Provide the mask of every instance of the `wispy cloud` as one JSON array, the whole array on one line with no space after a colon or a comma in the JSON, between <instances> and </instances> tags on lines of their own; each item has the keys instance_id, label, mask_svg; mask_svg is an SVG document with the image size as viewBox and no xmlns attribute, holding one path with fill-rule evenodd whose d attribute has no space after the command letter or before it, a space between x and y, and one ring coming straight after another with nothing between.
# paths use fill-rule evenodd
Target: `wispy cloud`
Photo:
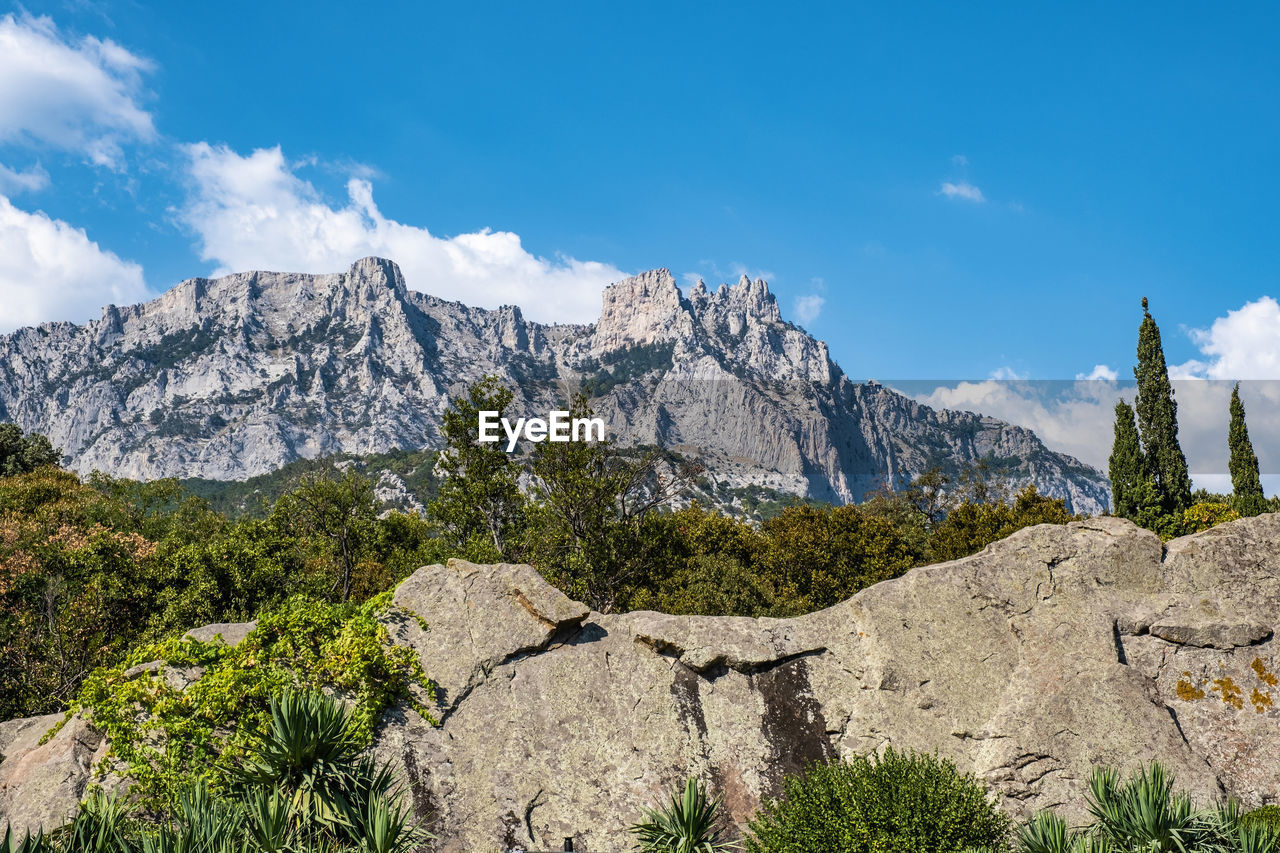
<instances>
[{"instance_id":1,"label":"wispy cloud","mask_svg":"<svg viewBox=\"0 0 1280 853\"><path fill-rule=\"evenodd\" d=\"M799 296L794 302L794 314L801 324L808 325L817 320L825 304L825 297L815 294Z\"/></svg>"},{"instance_id":2,"label":"wispy cloud","mask_svg":"<svg viewBox=\"0 0 1280 853\"><path fill-rule=\"evenodd\" d=\"M23 192L36 192L48 186L50 182L50 177L47 171L38 165L24 171L17 171L0 164L0 194L15 194Z\"/></svg>"},{"instance_id":3,"label":"wispy cloud","mask_svg":"<svg viewBox=\"0 0 1280 853\"><path fill-rule=\"evenodd\" d=\"M980 188L964 181L954 183L948 181L941 184L938 194L953 199L958 199L974 203L983 203L987 200L983 194Z\"/></svg>"},{"instance_id":4,"label":"wispy cloud","mask_svg":"<svg viewBox=\"0 0 1280 853\"><path fill-rule=\"evenodd\" d=\"M95 165L119 168L123 163L123 143L153 138L155 133L151 114L141 106L143 74L153 69L151 62L110 41L87 36L75 41L65 38L50 18L10 14L0 17L0 141L37 144L79 153Z\"/></svg>"},{"instance_id":5,"label":"wispy cloud","mask_svg":"<svg viewBox=\"0 0 1280 853\"><path fill-rule=\"evenodd\" d=\"M969 164L968 158L962 154L956 154L951 157L952 164L958 166L963 167Z\"/></svg>"}]
</instances>

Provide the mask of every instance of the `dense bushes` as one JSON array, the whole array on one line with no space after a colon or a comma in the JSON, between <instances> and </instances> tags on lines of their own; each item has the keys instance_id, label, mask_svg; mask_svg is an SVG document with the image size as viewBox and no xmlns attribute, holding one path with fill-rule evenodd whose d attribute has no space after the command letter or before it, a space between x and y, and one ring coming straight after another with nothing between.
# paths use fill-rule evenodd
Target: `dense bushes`
<instances>
[{"instance_id":1,"label":"dense bushes","mask_svg":"<svg viewBox=\"0 0 1280 853\"><path fill-rule=\"evenodd\" d=\"M361 605L324 603L298 597L263 615L253 631L235 647L185 638L144 645L119 665L99 670L89 677L73 707L83 709L112 743L112 758L122 763L136 784L132 792L146 804L160 808L174 801L181 787L193 779L205 782L215 791L225 791L232 783L231 771L271 721L270 698L298 685L338 691L353 703L344 727L362 745L369 743L384 710L395 702L408 702L430 719L430 711L414 698L434 695L413 651L390 643L385 627L375 618L383 603L377 600ZM201 677L185 687L151 668L132 668L161 660L178 673L199 667Z\"/></svg>"},{"instance_id":2,"label":"dense bushes","mask_svg":"<svg viewBox=\"0 0 1280 853\"><path fill-rule=\"evenodd\" d=\"M316 603L365 600L385 590L419 566L445 557L423 520L398 513L378 519L371 493L336 477L308 480L273 506L267 518L231 520L185 494L173 480L143 484L97 476L84 485L70 472L46 468L0 480L0 720L65 709L91 671L121 662L133 648L205 623L245 621L294 599Z\"/></svg>"},{"instance_id":3,"label":"dense bushes","mask_svg":"<svg viewBox=\"0 0 1280 853\"><path fill-rule=\"evenodd\" d=\"M269 723L246 744L243 755L230 772L235 784L220 795L203 781L186 781L165 810L152 811L91 792L72 823L49 834L17 841L7 830L0 842L0 853L299 853L406 853L429 838L402 803L402 787L389 767L364 754L358 724L339 702L321 693L285 689L270 699Z\"/></svg>"},{"instance_id":4,"label":"dense bushes","mask_svg":"<svg viewBox=\"0 0 1280 853\"><path fill-rule=\"evenodd\" d=\"M935 756L900 753L889 747L881 757L855 757L852 761L814 764L802 775L785 779L783 797L767 802L751 822L746 845L747 853L810 853L814 851L841 851L845 853L903 853L960 853L971 847L1003 845L1009 832L1009 819L999 811L973 777L959 773L952 762Z\"/></svg>"}]
</instances>

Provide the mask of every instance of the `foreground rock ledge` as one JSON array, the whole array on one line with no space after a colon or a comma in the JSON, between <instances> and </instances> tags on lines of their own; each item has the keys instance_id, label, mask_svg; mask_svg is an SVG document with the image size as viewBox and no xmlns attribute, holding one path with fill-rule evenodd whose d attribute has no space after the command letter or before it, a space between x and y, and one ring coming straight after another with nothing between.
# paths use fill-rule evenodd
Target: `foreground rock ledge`
<instances>
[{"instance_id":1,"label":"foreground rock ledge","mask_svg":"<svg viewBox=\"0 0 1280 853\"><path fill-rule=\"evenodd\" d=\"M440 686L437 729L406 708L397 710L378 740L377 751L400 766L411 785L415 809L430 819L444 851L490 850L500 846L557 849L569 835L587 852L625 849L625 827L688 773L710 779L740 823L809 760L871 752L885 746L939 752L983 779L1015 816L1051 806L1079 815L1089 768L1159 759L1176 771L1180 785L1203 799L1231 795L1254 807L1280 798L1280 724L1276 628L1280 586L1280 515L1236 521L1168 544L1124 520L1106 518L1030 528L963 560L913 570L825 611L786 620L594 613L555 590L527 566L481 566L459 561L421 569L399 587L386 622L396 641L414 649ZM0 724L0 812L20 826L37 824L72 807L88 776L86 757L102 751L89 726L68 727L42 748L33 745L54 717Z\"/></svg>"}]
</instances>

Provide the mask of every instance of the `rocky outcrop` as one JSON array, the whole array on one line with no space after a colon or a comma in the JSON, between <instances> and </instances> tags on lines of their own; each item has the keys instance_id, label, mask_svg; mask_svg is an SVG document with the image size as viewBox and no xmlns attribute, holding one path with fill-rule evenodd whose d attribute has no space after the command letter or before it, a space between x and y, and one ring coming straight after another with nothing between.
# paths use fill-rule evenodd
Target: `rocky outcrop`
<instances>
[{"instance_id":1,"label":"rocky outcrop","mask_svg":"<svg viewBox=\"0 0 1280 853\"><path fill-rule=\"evenodd\" d=\"M605 288L600 321L589 326L547 326L526 321L515 306L486 312L410 290L392 262L369 257L333 276L258 272L184 281L151 303L104 309L101 319L82 326L56 322L0 336L0 418L46 434L66 451L74 469L147 479L166 476L241 479L275 470L290 461L335 453L361 454L442 446L437 423L450 397L484 374L497 374L518 393L512 412L530 416L557 407L585 381L604 391L591 402L623 444L664 444L700 459L713 482L730 487L757 486L838 502L856 501L887 481L899 485L932 466L960 468L982 459L1003 461L1012 480L1036 483L1043 494L1065 498L1076 512L1098 512L1108 504L1102 473L1046 448L1030 431L969 412L934 411L880 385L852 383L830 359L826 345L784 320L765 281L747 279L710 291L700 283L684 296L667 270L653 270Z\"/></svg>"},{"instance_id":2,"label":"rocky outcrop","mask_svg":"<svg viewBox=\"0 0 1280 853\"><path fill-rule=\"evenodd\" d=\"M436 727L408 708L395 711L378 737L377 751L398 766L411 786L415 808L432 823L442 850L555 849L568 836L583 850L623 850L626 825L689 773L711 781L739 825L809 761L874 752L885 747L938 752L979 776L1015 816L1050 806L1079 817L1086 777L1098 763L1127 769L1156 758L1176 772L1180 786L1205 799L1234 796L1250 807L1280 801L1280 646L1273 633L1280 616L1280 514L1234 522L1166 544L1126 521L1110 518L1026 529L966 559L917 569L867 589L836 607L794 619L679 617L647 612L607 615L591 612L548 585L529 567L458 562L422 568L397 589L386 622L394 640L413 649L439 685ZM0 815L31 824L67 813L86 780L88 761L105 748L82 720L41 747L36 742L57 717L0 723ZM238 636L232 625L204 632Z\"/></svg>"},{"instance_id":3,"label":"rocky outcrop","mask_svg":"<svg viewBox=\"0 0 1280 853\"><path fill-rule=\"evenodd\" d=\"M790 620L582 614L526 571L514 587L512 569L457 563L423 570L396 593L395 606L423 617L432 632L399 635L419 652L427 672L444 671L457 687L445 691L439 729L406 712L384 735L380 749L405 768L448 850L486 849L496 844L545 849L572 835L582 850L617 850L626 825L688 773L710 780L740 823L807 761L872 752L887 746L941 753L980 776L1016 816L1051 806L1080 817L1085 779L1097 763L1127 768L1158 758L1174 770L1182 786L1204 799L1233 795L1251 806L1280 800L1280 713L1273 708L1280 655L1271 630L1280 619L1280 516L1262 516L1163 545L1155 535L1113 518L1027 529L971 558L911 571L825 611ZM433 631L472 642L427 642ZM441 591L466 583L467 601Z\"/></svg>"}]
</instances>

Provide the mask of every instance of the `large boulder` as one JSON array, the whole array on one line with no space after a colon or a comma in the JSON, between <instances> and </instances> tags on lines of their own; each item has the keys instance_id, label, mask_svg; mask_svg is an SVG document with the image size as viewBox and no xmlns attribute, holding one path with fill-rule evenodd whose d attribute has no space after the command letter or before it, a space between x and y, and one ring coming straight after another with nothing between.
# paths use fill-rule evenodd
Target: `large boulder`
<instances>
[{"instance_id":1,"label":"large boulder","mask_svg":"<svg viewBox=\"0 0 1280 853\"><path fill-rule=\"evenodd\" d=\"M1108 518L1026 529L966 559L913 570L824 611L788 620L593 613L548 585L530 567L461 563L422 568L398 588L385 621L395 641L414 649L438 684L434 724L407 707L396 709L378 737L377 751L403 770L416 811L431 822L440 850L557 849L568 836L579 850L618 850L626 846L625 827L688 774L709 780L739 825L809 761L873 752L886 746L940 753L979 777L1017 817L1048 806L1081 817L1086 778L1099 763L1127 769L1157 758L1176 772L1180 786L1205 800L1233 795L1249 807L1280 800L1280 723L1276 627L1280 597L1280 514L1226 524L1167 544L1126 521ZM0 724L0 813L26 821L72 809L87 757L102 753L87 723L76 721L43 747L34 744L53 718Z\"/></svg>"},{"instance_id":2,"label":"large boulder","mask_svg":"<svg viewBox=\"0 0 1280 853\"><path fill-rule=\"evenodd\" d=\"M739 825L809 761L869 753L888 746L943 754L978 776L1016 817L1049 806L1081 818L1086 778L1099 763L1129 769L1158 758L1177 774L1179 786L1206 800L1232 795L1252 807L1280 798L1280 744L1275 627L1280 596L1280 515L1229 524L1167 544L1124 520L1108 518L1027 529L964 560L912 570L825 611L786 620L589 613L548 586L532 570L458 562L423 569L398 589L391 624L399 641L418 650L425 669L443 683L435 727L408 709L399 713L380 737L379 750L404 768L420 813L431 820L444 852L504 848L557 849L568 836L583 850L623 849L626 826L690 773L711 781Z\"/></svg>"}]
</instances>

